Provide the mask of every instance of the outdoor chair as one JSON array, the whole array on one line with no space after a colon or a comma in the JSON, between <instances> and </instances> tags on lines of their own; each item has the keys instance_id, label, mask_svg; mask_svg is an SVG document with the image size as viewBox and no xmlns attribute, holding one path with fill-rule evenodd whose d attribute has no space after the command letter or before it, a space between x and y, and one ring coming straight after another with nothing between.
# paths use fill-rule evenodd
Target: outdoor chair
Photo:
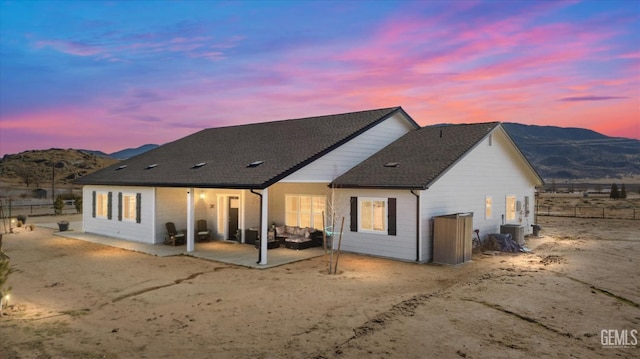
<instances>
[{"instance_id":1,"label":"outdoor chair","mask_svg":"<svg viewBox=\"0 0 640 359\"><path fill-rule=\"evenodd\" d=\"M186 240L185 232L183 231L177 232L174 222L166 222L167 235L164 243L168 245L174 245L172 246L180 245L184 244Z\"/></svg>"},{"instance_id":2,"label":"outdoor chair","mask_svg":"<svg viewBox=\"0 0 640 359\"><path fill-rule=\"evenodd\" d=\"M199 241L206 241L210 240L211 235L211 231L207 227L207 221L202 219L201 220L197 220L196 225L196 231L198 238Z\"/></svg>"}]
</instances>

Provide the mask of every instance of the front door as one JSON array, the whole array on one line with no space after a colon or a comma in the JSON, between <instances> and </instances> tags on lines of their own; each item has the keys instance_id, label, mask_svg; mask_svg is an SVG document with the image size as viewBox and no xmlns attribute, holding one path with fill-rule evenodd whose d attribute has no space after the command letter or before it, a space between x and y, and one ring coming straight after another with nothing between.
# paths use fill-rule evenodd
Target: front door
<instances>
[{"instance_id":1,"label":"front door","mask_svg":"<svg viewBox=\"0 0 640 359\"><path fill-rule=\"evenodd\" d=\"M239 227L239 197L229 197L228 218L228 240L239 240L236 236L237 231Z\"/></svg>"}]
</instances>

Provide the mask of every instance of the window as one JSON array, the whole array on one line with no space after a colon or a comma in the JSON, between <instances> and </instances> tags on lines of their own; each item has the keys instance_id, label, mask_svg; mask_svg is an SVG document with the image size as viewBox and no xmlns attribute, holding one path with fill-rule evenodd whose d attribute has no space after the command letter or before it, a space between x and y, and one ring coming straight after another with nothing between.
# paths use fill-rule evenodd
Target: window
<instances>
[{"instance_id":1,"label":"window","mask_svg":"<svg viewBox=\"0 0 640 359\"><path fill-rule=\"evenodd\" d=\"M387 198L359 198L359 209L360 211L359 230L365 231L386 232L387 230Z\"/></svg>"},{"instance_id":2,"label":"window","mask_svg":"<svg viewBox=\"0 0 640 359\"><path fill-rule=\"evenodd\" d=\"M110 213L109 212L109 198L108 193L104 192L96 192L95 203L95 217L102 218L108 218Z\"/></svg>"},{"instance_id":3,"label":"window","mask_svg":"<svg viewBox=\"0 0 640 359\"><path fill-rule=\"evenodd\" d=\"M506 197L506 220L509 221L515 221L516 217L516 199L515 195L511 195Z\"/></svg>"},{"instance_id":4,"label":"window","mask_svg":"<svg viewBox=\"0 0 640 359\"><path fill-rule=\"evenodd\" d=\"M123 220L135 221L137 217L137 198L136 194L123 194L122 208Z\"/></svg>"},{"instance_id":5,"label":"window","mask_svg":"<svg viewBox=\"0 0 640 359\"><path fill-rule=\"evenodd\" d=\"M524 199L524 205L525 217L528 217L530 212L530 209L529 196L525 196Z\"/></svg>"},{"instance_id":6,"label":"window","mask_svg":"<svg viewBox=\"0 0 640 359\"><path fill-rule=\"evenodd\" d=\"M326 211L326 196L297 195L285 195L285 225L289 226L308 227L322 230L322 213Z\"/></svg>"},{"instance_id":7,"label":"window","mask_svg":"<svg viewBox=\"0 0 640 359\"><path fill-rule=\"evenodd\" d=\"M397 235L397 198L366 198L350 197L350 231L357 232L360 230L373 233L380 234L386 230L386 234L393 236Z\"/></svg>"},{"instance_id":8,"label":"window","mask_svg":"<svg viewBox=\"0 0 640 359\"><path fill-rule=\"evenodd\" d=\"M492 197L490 196L486 196L485 199L485 219L491 219L492 217Z\"/></svg>"}]
</instances>

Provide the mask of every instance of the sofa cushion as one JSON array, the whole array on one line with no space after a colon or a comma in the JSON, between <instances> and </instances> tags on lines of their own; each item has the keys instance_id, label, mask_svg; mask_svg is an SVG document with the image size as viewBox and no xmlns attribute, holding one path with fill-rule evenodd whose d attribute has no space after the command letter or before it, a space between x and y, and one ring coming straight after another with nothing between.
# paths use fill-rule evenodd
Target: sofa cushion
<instances>
[{"instance_id":1,"label":"sofa cushion","mask_svg":"<svg viewBox=\"0 0 640 359\"><path fill-rule=\"evenodd\" d=\"M284 235L285 233L285 226L277 226L275 228L276 230L276 234L279 235Z\"/></svg>"},{"instance_id":2,"label":"sofa cushion","mask_svg":"<svg viewBox=\"0 0 640 359\"><path fill-rule=\"evenodd\" d=\"M290 238L286 238L285 240L286 242L301 243L310 241L311 240L306 238L300 237L292 237Z\"/></svg>"}]
</instances>

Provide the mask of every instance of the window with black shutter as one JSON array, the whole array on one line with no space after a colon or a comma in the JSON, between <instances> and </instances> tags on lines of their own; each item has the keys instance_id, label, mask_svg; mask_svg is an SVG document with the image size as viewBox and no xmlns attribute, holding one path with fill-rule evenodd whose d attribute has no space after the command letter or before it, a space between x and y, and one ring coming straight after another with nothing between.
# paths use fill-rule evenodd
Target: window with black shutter
<instances>
[{"instance_id":1,"label":"window with black shutter","mask_svg":"<svg viewBox=\"0 0 640 359\"><path fill-rule=\"evenodd\" d=\"M119 192L118 195L118 221L122 221L123 201L122 203L122 192Z\"/></svg>"},{"instance_id":2,"label":"window with black shutter","mask_svg":"<svg viewBox=\"0 0 640 359\"><path fill-rule=\"evenodd\" d=\"M141 193L137 193L136 196L136 223L141 223Z\"/></svg>"}]
</instances>

